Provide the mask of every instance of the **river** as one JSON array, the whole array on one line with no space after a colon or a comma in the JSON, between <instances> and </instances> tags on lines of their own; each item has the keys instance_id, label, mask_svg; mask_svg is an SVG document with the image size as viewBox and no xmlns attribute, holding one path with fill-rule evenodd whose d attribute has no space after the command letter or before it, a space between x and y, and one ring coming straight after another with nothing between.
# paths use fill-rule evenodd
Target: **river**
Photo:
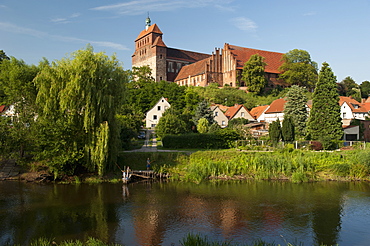
<instances>
[{"instance_id":1,"label":"river","mask_svg":"<svg viewBox=\"0 0 370 246\"><path fill-rule=\"evenodd\" d=\"M73 185L24 183L15 181L0 182L0 245L15 244L28 245L33 239L41 237L53 238L57 242L64 240L85 240L90 237L129 246L134 245L180 245L180 241L189 233L198 234L217 241L230 240L235 243L249 244L258 239L275 244L300 243L307 245L315 245L322 243L329 245L370 245L370 183L360 182L331 182L301 183L257 181L204 183L200 184L173 182L162 183L108 184L85 184Z\"/></svg>"}]
</instances>

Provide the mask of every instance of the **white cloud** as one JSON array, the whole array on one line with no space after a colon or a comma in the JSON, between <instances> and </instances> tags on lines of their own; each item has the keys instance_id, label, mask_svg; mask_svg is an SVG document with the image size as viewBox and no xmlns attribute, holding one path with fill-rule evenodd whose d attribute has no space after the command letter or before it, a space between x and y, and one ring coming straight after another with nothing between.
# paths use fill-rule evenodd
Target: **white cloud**
<instances>
[{"instance_id":1,"label":"white cloud","mask_svg":"<svg viewBox=\"0 0 370 246\"><path fill-rule=\"evenodd\" d=\"M313 12L308 12L303 14L303 16L311 16L316 15L316 12L315 12L311 11Z\"/></svg>"},{"instance_id":2,"label":"white cloud","mask_svg":"<svg viewBox=\"0 0 370 246\"><path fill-rule=\"evenodd\" d=\"M52 22L62 24L71 23L72 21L72 19L74 19L80 16L82 14L78 13L75 13L71 15L64 18L55 18L51 19Z\"/></svg>"},{"instance_id":3,"label":"white cloud","mask_svg":"<svg viewBox=\"0 0 370 246\"><path fill-rule=\"evenodd\" d=\"M171 11L182 8L191 8L214 7L223 10L230 11L231 7L227 5L229 5L233 0L132 0L132 1L109 5L105 5L93 8L90 10L103 11L110 11L120 15L138 15L143 14L149 11L150 12Z\"/></svg>"},{"instance_id":4,"label":"white cloud","mask_svg":"<svg viewBox=\"0 0 370 246\"><path fill-rule=\"evenodd\" d=\"M39 38L47 36L47 33L43 32L28 28L21 27L11 23L5 22L0 22L0 30L3 30L9 32L22 34L36 37L40 37Z\"/></svg>"},{"instance_id":5,"label":"white cloud","mask_svg":"<svg viewBox=\"0 0 370 246\"><path fill-rule=\"evenodd\" d=\"M64 42L85 43L83 44L89 43L100 47L104 47L111 48L117 50L129 50L127 47L121 44L115 43L108 41L99 41L89 40L72 37L62 36L56 35L52 35L45 32L39 31L33 29L21 27L14 24L9 23L5 22L0 22L0 30L7 31L5 32L17 33L36 37L41 38L46 38L60 41Z\"/></svg>"},{"instance_id":6,"label":"white cloud","mask_svg":"<svg viewBox=\"0 0 370 246\"><path fill-rule=\"evenodd\" d=\"M230 20L232 24L238 28L239 29L243 31L252 31L252 32L256 31L258 27L256 23L250 19L245 17L237 17Z\"/></svg>"}]
</instances>

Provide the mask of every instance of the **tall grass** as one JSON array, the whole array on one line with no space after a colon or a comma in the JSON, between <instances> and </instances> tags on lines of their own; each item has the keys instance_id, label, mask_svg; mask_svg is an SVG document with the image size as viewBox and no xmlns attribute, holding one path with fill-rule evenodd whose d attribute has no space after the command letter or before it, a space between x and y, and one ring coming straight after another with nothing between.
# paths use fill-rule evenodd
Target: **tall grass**
<instances>
[{"instance_id":1,"label":"tall grass","mask_svg":"<svg viewBox=\"0 0 370 246\"><path fill-rule=\"evenodd\" d=\"M315 181L325 179L370 180L370 150L355 150L343 152L318 152L297 150L291 151L283 151L272 152L250 152L228 151L205 151L193 153L189 158L182 159L181 164L166 169L180 180L199 182L204 180L216 178L229 178L238 177L251 178L259 180L288 179L294 182L304 182Z\"/></svg>"}]
</instances>

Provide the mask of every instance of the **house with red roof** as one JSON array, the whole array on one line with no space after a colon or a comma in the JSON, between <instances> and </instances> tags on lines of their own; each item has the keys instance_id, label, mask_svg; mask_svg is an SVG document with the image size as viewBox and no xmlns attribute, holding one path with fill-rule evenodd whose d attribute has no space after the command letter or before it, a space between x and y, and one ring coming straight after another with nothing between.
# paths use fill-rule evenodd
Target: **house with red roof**
<instances>
[{"instance_id":1,"label":"house with red roof","mask_svg":"<svg viewBox=\"0 0 370 246\"><path fill-rule=\"evenodd\" d=\"M280 122L282 122L284 118L284 107L286 102L287 102L284 98L280 98L280 99L275 100L270 104L268 108L264 113L264 121L268 123L270 123L279 119Z\"/></svg>"},{"instance_id":2,"label":"house with red roof","mask_svg":"<svg viewBox=\"0 0 370 246\"><path fill-rule=\"evenodd\" d=\"M252 116L248 110L244 105L240 104L235 104L234 106L230 107L226 110L225 115L228 119L229 121L233 119L239 118L243 118L248 120L251 121L255 121L255 120Z\"/></svg>"},{"instance_id":3,"label":"house with red roof","mask_svg":"<svg viewBox=\"0 0 370 246\"><path fill-rule=\"evenodd\" d=\"M224 110L226 106L214 104L210 106L210 108L213 113L214 119L220 127L224 128L225 127L228 125L228 118L227 118L224 113L226 111Z\"/></svg>"},{"instance_id":4,"label":"house with red roof","mask_svg":"<svg viewBox=\"0 0 370 246\"><path fill-rule=\"evenodd\" d=\"M341 107L341 116L343 123L344 123L349 120L354 119L365 120L369 115L370 103L359 103L358 101L351 97L340 96L339 103Z\"/></svg>"},{"instance_id":5,"label":"house with red roof","mask_svg":"<svg viewBox=\"0 0 370 246\"><path fill-rule=\"evenodd\" d=\"M254 108L253 107L250 111L250 113L254 119L258 122L265 122L265 113L264 115L265 111L269 108L269 105L261 105L263 106L258 106Z\"/></svg>"}]
</instances>

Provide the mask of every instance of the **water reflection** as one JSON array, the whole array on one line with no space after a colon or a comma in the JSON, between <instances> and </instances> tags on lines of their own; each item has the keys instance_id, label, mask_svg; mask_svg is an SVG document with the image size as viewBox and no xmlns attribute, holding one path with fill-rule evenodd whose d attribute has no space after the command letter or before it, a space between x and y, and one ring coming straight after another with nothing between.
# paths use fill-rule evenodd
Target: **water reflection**
<instances>
[{"instance_id":1,"label":"water reflection","mask_svg":"<svg viewBox=\"0 0 370 246\"><path fill-rule=\"evenodd\" d=\"M179 241L190 232L206 235L217 240L232 240L237 243L250 243L257 239L283 244L287 242L302 242L306 245L314 245L322 243L330 245L355 241L360 243L370 241L370 236L360 229L370 227L370 188L368 183L346 183L332 182L297 184L286 182L209 183L199 185L188 183L164 183L81 185L40 185L11 182L0 183L0 244L28 244L32 239L44 236L53 238L57 241L76 239L85 240L92 235L104 241L130 245L179 245ZM352 217L362 222L360 226Z\"/></svg>"}]
</instances>

